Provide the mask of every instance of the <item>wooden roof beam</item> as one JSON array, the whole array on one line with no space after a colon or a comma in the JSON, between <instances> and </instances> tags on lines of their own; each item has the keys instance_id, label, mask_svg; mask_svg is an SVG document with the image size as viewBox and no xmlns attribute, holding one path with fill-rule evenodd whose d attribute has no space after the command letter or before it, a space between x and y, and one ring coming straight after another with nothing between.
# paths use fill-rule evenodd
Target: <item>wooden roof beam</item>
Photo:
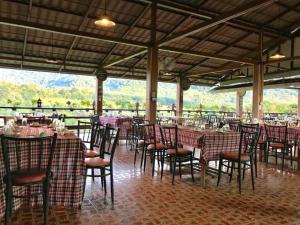
<instances>
[{"instance_id":1,"label":"wooden roof beam","mask_svg":"<svg viewBox=\"0 0 300 225\"><path fill-rule=\"evenodd\" d=\"M249 60L244 60L240 58L235 58L227 56L223 56L219 55L206 53L190 50L176 48L170 47L161 47L160 50L170 52L182 54L195 56L214 59L225 61L228 61L240 63L250 64L250 65L255 63L255 61Z\"/></svg>"},{"instance_id":2,"label":"wooden roof beam","mask_svg":"<svg viewBox=\"0 0 300 225\"><path fill-rule=\"evenodd\" d=\"M59 27L55 27L43 24L36 23L19 20L0 17L0 24L31 29L36 30L40 30L48 32L52 32L60 34L78 37L95 40L100 41L115 43L138 47L142 48L146 48L148 47L146 43L130 40L115 37L111 37L94 33L89 33L80 31L76 31Z\"/></svg>"},{"instance_id":3,"label":"wooden roof beam","mask_svg":"<svg viewBox=\"0 0 300 225\"><path fill-rule=\"evenodd\" d=\"M22 70L23 65L23 61L26 53L26 49L28 36L28 28L25 28L24 40L23 44L22 55L21 68ZM28 10L27 17L26 21L30 21L31 12L32 8L32 0L30 0L28 6Z\"/></svg>"},{"instance_id":4,"label":"wooden roof beam","mask_svg":"<svg viewBox=\"0 0 300 225\"><path fill-rule=\"evenodd\" d=\"M210 28L225 22L243 15L254 11L260 8L265 7L273 3L274 0L254 0L249 3L242 5L227 13L225 13L210 20L190 28L173 36L162 41L157 45L162 46L163 46L170 43L188 36L192 35Z\"/></svg>"},{"instance_id":5,"label":"wooden roof beam","mask_svg":"<svg viewBox=\"0 0 300 225\"><path fill-rule=\"evenodd\" d=\"M122 38L125 38L129 33L132 29L145 14L150 7L148 6L150 5L146 6L140 14L135 20L129 27L126 32L122 35ZM99 64L99 66L105 63L106 61L111 55L116 48L117 48L118 44L115 44L110 50L107 54L101 61ZM95 69L94 74L96 71Z\"/></svg>"},{"instance_id":6,"label":"wooden roof beam","mask_svg":"<svg viewBox=\"0 0 300 225\"><path fill-rule=\"evenodd\" d=\"M92 7L98 0L91 0L87 10L86 11L85 15L84 15L78 28L78 30L79 32L82 28L84 24L84 23L86 20ZM75 36L73 39L71 44L68 50L64 59L63 64L59 69L59 73L65 65L67 59L72 51L72 50L76 43L78 39L78 36Z\"/></svg>"},{"instance_id":7,"label":"wooden roof beam","mask_svg":"<svg viewBox=\"0 0 300 225\"><path fill-rule=\"evenodd\" d=\"M192 7L172 1L163 1L159 0L158 3L158 7L159 9L171 11L183 14L191 15L197 18L199 18L205 20L210 20L217 16L221 15L217 12L213 12L205 10L198 10ZM246 21L239 19L234 19L234 21L226 21L226 24L232 27L240 29L245 31L249 31L256 32L263 31L265 35L271 36L275 37L280 36L287 38L291 35L289 33L285 33L279 30L273 29L275 28L267 27L259 28L259 25ZM126 1L143 4L151 2L151 0L126 0Z\"/></svg>"}]
</instances>

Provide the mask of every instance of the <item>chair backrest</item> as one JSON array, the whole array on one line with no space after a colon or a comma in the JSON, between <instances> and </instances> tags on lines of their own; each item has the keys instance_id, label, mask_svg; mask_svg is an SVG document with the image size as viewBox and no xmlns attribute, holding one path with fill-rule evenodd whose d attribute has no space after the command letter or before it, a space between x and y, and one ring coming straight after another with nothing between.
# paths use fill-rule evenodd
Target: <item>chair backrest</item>
<instances>
[{"instance_id":1,"label":"chair backrest","mask_svg":"<svg viewBox=\"0 0 300 225\"><path fill-rule=\"evenodd\" d=\"M230 130L235 131L240 131L241 121L237 120L233 120L228 122Z\"/></svg>"},{"instance_id":2,"label":"chair backrest","mask_svg":"<svg viewBox=\"0 0 300 225\"><path fill-rule=\"evenodd\" d=\"M98 122L99 123L95 122L96 123L92 123L92 127L91 142L91 149L94 149L95 147L100 149L101 147L102 139L103 139L105 134L106 126L102 125Z\"/></svg>"},{"instance_id":3,"label":"chair backrest","mask_svg":"<svg viewBox=\"0 0 300 225\"><path fill-rule=\"evenodd\" d=\"M255 150L257 146L261 130L257 124L252 124L248 125L241 125L241 134L243 143L243 147L242 145L239 152L240 154L244 153L247 153L252 156L255 154Z\"/></svg>"},{"instance_id":4,"label":"chair backrest","mask_svg":"<svg viewBox=\"0 0 300 225\"><path fill-rule=\"evenodd\" d=\"M78 120L77 131L77 136L81 139L83 143L91 144L90 148L91 146L92 148L92 144L94 139L95 130L98 124L97 123L93 123L85 121L82 121Z\"/></svg>"},{"instance_id":5,"label":"chair backrest","mask_svg":"<svg viewBox=\"0 0 300 225\"><path fill-rule=\"evenodd\" d=\"M137 140L144 140L145 132L145 127L143 123L133 123L132 125L132 129L133 137Z\"/></svg>"},{"instance_id":6,"label":"chair backrest","mask_svg":"<svg viewBox=\"0 0 300 225\"><path fill-rule=\"evenodd\" d=\"M54 153L54 151L57 137L57 133L52 136L31 138L23 138L6 136L2 134L1 136L1 143L4 162L7 179L11 179L11 172L25 171L32 169L46 171L48 178L50 174Z\"/></svg>"},{"instance_id":7,"label":"chair backrest","mask_svg":"<svg viewBox=\"0 0 300 225\"><path fill-rule=\"evenodd\" d=\"M132 117L133 123L142 124L144 123L144 117L142 116L134 116Z\"/></svg>"},{"instance_id":8,"label":"chair backrest","mask_svg":"<svg viewBox=\"0 0 300 225\"><path fill-rule=\"evenodd\" d=\"M149 144L153 144L156 145L158 138L157 140L156 128L155 124L151 123L153 124L146 124L144 125L145 131L144 139L145 143Z\"/></svg>"},{"instance_id":9,"label":"chair backrest","mask_svg":"<svg viewBox=\"0 0 300 225\"><path fill-rule=\"evenodd\" d=\"M177 125L172 125L174 126L160 126L160 131L162 142L168 149L176 149L177 151L178 145L178 129Z\"/></svg>"},{"instance_id":10,"label":"chair backrest","mask_svg":"<svg viewBox=\"0 0 300 225\"><path fill-rule=\"evenodd\" d=\"M282 143L286 144L287 142L287 125L281 126L275 125L271 125L265 124L265 126L266 138L268 142L275 142Z\"/></svg>"},{"instance_id":11,"label":"chair backrest","mask_svg":"<svg viewBox=\"0 0 300 225\"><path fill-rule=\"evenodd\" d=\"M108 126L106 126L103 138L102 139L100 151L100 156L101 158L105 158L109 157L110 159L110 163L112 164L116 148L119 138L119 136L120 128L112 128Z\"/></svg>"},{"instance_id":12,"label":"chair backrest","mask_svg":"<svg viewBox=\"0 0 300 225\"><path fill-rule=\"evenodd\" d=\"M208 161L219 160L221 151L222 152L238 152L240 147L241 137L241 133L237 132L224 132L226 133L219 132L215 132L211 133L205 134L203 138L203 142L200 142L201 148L201 160L208 162Z\"/></svg>"},{"instance_id":13,"label":"chair backrest","mask_svg":"<svg viewBox=\"0 0 300 225\"><path fill-rule=\"evenodd\" d=\"M91 123L99 123L100 121L99 115L91 115L90 118Z\"/></svg>"}]
</instances>

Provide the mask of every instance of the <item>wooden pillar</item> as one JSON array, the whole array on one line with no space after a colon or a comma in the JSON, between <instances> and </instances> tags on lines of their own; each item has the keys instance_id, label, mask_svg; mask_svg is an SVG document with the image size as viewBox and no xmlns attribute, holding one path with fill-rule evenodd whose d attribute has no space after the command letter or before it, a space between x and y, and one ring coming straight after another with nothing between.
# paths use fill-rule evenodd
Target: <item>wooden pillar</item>
<instances>
[{"instance_id":1,"label":"wooden pillar","mask_svg":"<svg viewBox=\"0 0 300 225\"><path fill-rule=\"evenodd\" d=\"M176 100L176 116L177 116L181 117L183 112L183 89L181 87L181 77L177 77L177 83Z\"/></svg>"},{"instance_id":2,"label":"wooden pillar","mask_svg":"<svg viewBox=\"0 0 300 225\"><path fill-rule=\"evenodd\" d=\"M158 79L158 48L156 47L150 47L148 50L147 74L146 83L146 119L150 121L151 123L155 123L156 121L157 99Z\"/></svg>"},{"instance_id":3,"label":"wooden pillar","mask_svg":"<svg viewBox=\"0 0 300 225\"><path fill-rule=\"evenodd\" d=\"M157 98L158 80L158 73L159 75L158 66L158 48L156 44L156 17L157 3L156 1L152 1L151 10L151 41L150 46L152 46L148 48L147 63L146 87L146 119L151 123L156 123Z\"/></svg>"},{"instance_id":4,"label":"wooden pillar","mask_svg":"<svg viewBox=\"0 0 300 225\"><path fill-rule=\"evenodd\" d=\"M243 98L246 93L246 91L237 91L236 100L236 111L237 117L241 118L242 120L243 116Z\"/></svg>"},{"instance_id":5,"label":"wooden pillar","mask_svg":"<svg viewBox=\"0 0 300 225\"><path fill-rule=\"evenodd\" d=\"M103 109L103 81L101 79L97 78L96 79L96 96L95 109L95 113L98 115L102 115Z\"/></svg>"},{"instance_id":6,"label":"wooden pillar","mask_svg":"<svg viewBox=\"0 0 300 225\"><path fill-rule=\"evenodd\" d=\"M262 119L263 115L263 105L262 107L263 101L263 94L264 76L264 72L262 58L262 52L263 36L261 32L259 35L258 47L259 51L258 58L258 63L254 64L253 83L253 88L252 107L252 116L253 118Z\"/></svg>"},{"instance_id":7,"label":"wooden pillar","mask_svg":"<svg viewBox=\"0 0 300 225\"><path fill-rule=\"evenodd\" d=\"M298 89L298 101L297 112L297 116L300 117L300 89Z\"/></svg>"}]
</instances>

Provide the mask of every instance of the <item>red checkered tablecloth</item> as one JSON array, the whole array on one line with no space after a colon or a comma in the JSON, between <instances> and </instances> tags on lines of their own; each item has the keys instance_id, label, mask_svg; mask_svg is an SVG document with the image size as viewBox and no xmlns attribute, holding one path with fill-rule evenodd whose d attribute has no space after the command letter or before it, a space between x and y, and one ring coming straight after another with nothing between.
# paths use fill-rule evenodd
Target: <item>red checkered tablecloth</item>
<instances>
[{"instance_id":1,"label":"red checkered tablecloth","mask_svg":"<svg viewBox=\"0 0 300 225\"><path fill-rule=\"evenodd\" d=\"M49 205L56 206L80 207L82 200L82 194L84 182L83 178L84 168L85 170L84 163L83 150L84 146L81 140L73 134L65 136L58 136L52 166L52 170L53 176L51 180L51 185L49 199ZM5 171L1 146L0 147L0 216L4 216L5 206L5 200L3 178ZM34 128L26 127L21 130L21 137L36 135L41 132L47 130L48 133L54 132L44 127ZM32 199L31 204L34 206L42 204L42 195ZM17 209L27 200L19 199L14 199L14 208ZM33 147L32 156L21 156L25 165L29 158L33 159L34 155L38 155L34 153L37 149ZM25 187L14 187L14 193L23 194L25 193ZM41 185L37 185L30 190L32 191L41 190ZM13 165L13 157L11 163ZM47 155L47 152L43 153Z\"/></svg>"},{"instance_id":2,"label":"red checkered tablecloth","mask_svg":"<svg viewBox=\"0 0 300 225\"><path fill-rule=\"evenodd\" d=\"M132 129L132 118L130 117L125 117L107 116L100 116L99 119L101 124L106 125L106 124L110 124L110 126L114 128L119 127L120 129L119 139L123 139L126 138L127 132L127 130Z\"/></svg>"}]
</instances>

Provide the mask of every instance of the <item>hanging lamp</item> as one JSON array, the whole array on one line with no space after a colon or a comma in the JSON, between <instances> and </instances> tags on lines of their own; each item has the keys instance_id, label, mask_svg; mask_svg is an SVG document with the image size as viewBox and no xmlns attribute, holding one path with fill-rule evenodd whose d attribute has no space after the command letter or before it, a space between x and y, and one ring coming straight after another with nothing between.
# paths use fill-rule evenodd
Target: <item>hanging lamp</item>
<instances>
[{"instance_id":1,"label":"hanging lamp","mask_svg":"<svg viewBox=\"0 0 300 225\"><path fill-rule=\"evenodd\" d=\"M53 33L51 33L51 56L50 57L46 59L46 62L50 64L56 64L59 62L54 58L53 53Z\"/></svg>"},{"instance_id":2,"label":"hanging lamp","mask_svg":"<svg viewBox=\"0 0 300 225\"><path fill-rule=\"evenodd\" d=\"M280 48L280 44L279 47L277 51L269 57L271 58L269 59L281 59L286 57L285 55L281 53ZM279 16L278 21L278 26L280 29L280 16ZM280 7L278 4L278 15L281 15L280 14ZM281 1L277 2L280 3L280 2Z\"/></svg>"},{"instance_id":3,"label":"hanging lamp","mask_svg":"<svg viewBox=\"0 0 300 225\"><path fill-rule=\"evenodd\" d=\"M106 8L106 0L104 2L104 15L99 18L99 19L95 21L95 25L96 25L100 27L104 27L108 28L113 27L117 24L114 21L110 20L108 16L107 17Z\"/></svg>"}]
</instances>

